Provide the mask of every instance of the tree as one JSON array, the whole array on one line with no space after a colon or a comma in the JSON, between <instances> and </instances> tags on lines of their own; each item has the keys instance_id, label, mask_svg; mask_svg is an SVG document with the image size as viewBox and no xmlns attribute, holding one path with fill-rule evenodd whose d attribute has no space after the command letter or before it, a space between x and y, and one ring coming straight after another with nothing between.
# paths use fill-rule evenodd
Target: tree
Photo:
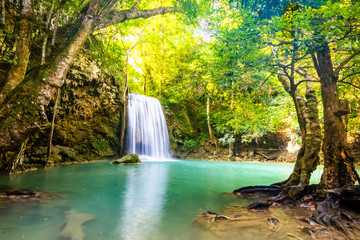
<instances>
[{"instance_id":1,"label":"tree","mask_svg":"<svg viewBox=\"0 0 360 240\"><path fill-rule=\"evenodd\" d=\"M269 44L275 60L276 65L281 68L277 73L278 80L281 82L285 90L292 98L295 108L300 129L302 141L301 147L298 152L295 165L292 173L289 178L281 183L288 186L297 185L301 188L309 184L310 180L311 174L316 168L319 163L319 153L322 141L322 137L319 119L318 106L318 101L317 96L313 87L310 81L315 81L310 71L305 71L302 67L297 65L306 63L307 48L301 47L298 43L300 36L301 29L294 22L296 19L296 14L302 7L296 3L289 3L281 19L282 32L279 37L276 33L273 40L280 43L277 47L283 55L282 61L280 60L274 45L271 39ZM298 88L301 82L296 81L296 74L308 82L306 83L305 98L300 92ZM284 47L289 49L287 52Z\"/></svg>"},{"instance_id":2,"label":"tree","mask_svg":"<svg viewBox=\"0 0 360 240\"><path fill-rule=\"evenodd\" d=\"M300 43L308 48L307 55L311 55L313 67L316 71L321 85L321 93L323 105L324 117L324 132L323 145L322 149L324 154L324 170L321 181L321 185L326 188L334 188L354 184L359 178L354 165L354 160L349 152L347 138L347 114L349 113L348 100L339 98L338 83L353 84L350 82L345 82L339 78L351 80L354 75L358 74L356 58L360 55L360 46L358 46L358 38L360 31L359 24L359 3L347 1L343 2L329 2L320 8L304 7L304 11L300 12L296 17L298 22L302 24L302 28L304 36ZM350 70L344 71L351 62L353 64ZM333 61L338 65L334 66Z\"/></svg>"},{"instance_id":3,"label":"tree","mask_svg":"<svg viewBox=\"0 0 360 240\"><path fill-rule=\"evenodd\" d=\"M293 13L294 9L289 6L286 12L274 25L268 24L268 20L262 20L260 16L256 16L249 10L230 5L228 10L225 14L226 17L224 22L232 22L232 25L226 24L224 27L218 26L220 34L217 38L223 49L220 50L220 54L225 56L236 65L240 65L244 71L253 74L261 69L268 71L266 79L258 83L261 87L274 74L277 78L291 98L295 109L302 140L301 147L298 153L295 166L293 172L289 178L281 183L283 185L296 185L300 184L304 186L309 184L310 177L319 162L319 152L322 138L317 107L317 97L311 85L307 84L305 98L299 88L297 78L302 77L310 80L311 74L298 68L299 62L305 60L300 57L305 51L297 46L298 30L294 25Z\"/></svg>"},{"instance_id":4,"label":"tree","mask_svg":"<svg viewBox=\"0 0 360 240\"><path fill-rule=\"evenodd\" d=\"M290 1L283 1L284 5L280 7L273 5L272 1L262 4L255 1L230 1L229 9L235 9L242 14L239 29L233 25L227 27L236 29L221 37L225 39L228 47L237 46L236 53L237 59L250 69L256 65L275 69L279 79L293 99L302 135L303 141L293 173L286 182L290 184L307 183L311 173L315 166L320 144L320 137L319 123L317 119L316 107L311 105L317 104L316 96L313 91L309 91L307 83L306 93L307 105L303 97L299 96L298 89L302 83L317 82L321 83L321 93L324 111L324 139L323 143L324 161L324 174L321 182L323 187L339 187L354 183L358 179L353 160L347 149L345 116L348 112L345 99L340 101L336 83L342 83L353 85L351 81L358 72L356 59L359 54L358 38L359 34L358 18L359 4L351 1L341 2L330 2L316 1L311 3L307 1L294 2ZM307 169L303 175L300 159L305 159L309 162L305 165ZM275 58L275 64L266 57L258 57L256 53L262 56L269 56L272 51ZM333 57L338 65L335 69L332 63ZM295 75L302 78L296 84ZM342 75L341 71L347 69L346 75ZM298 176L296 181L290 181L294 176ZM345 67L352 62L352 68ZM340 76L348 81L339 80ZM306 136L308 130L310 135ZM258 10L258 14L254 11Z\"/></svg>"}]
</instances>

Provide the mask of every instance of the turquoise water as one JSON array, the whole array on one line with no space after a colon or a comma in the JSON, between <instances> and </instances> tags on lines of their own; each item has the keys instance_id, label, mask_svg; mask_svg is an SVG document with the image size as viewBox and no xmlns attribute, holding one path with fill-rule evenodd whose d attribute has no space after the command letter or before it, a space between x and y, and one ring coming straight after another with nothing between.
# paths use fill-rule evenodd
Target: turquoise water
<instances>
[{"instance_id":1,"label":"turquoise water","mask_svg":"<svg viewBox=\"0 0 360 240\"><path fill-rule=\"evenodd\" d=\"M183 160L170 162L147 162L140 165L113 165L108 162L104 162L59 166L44 170L34 171L14 176L0 176L0 185L5 185L20 189L32 189L39 192L52 192L51 197L38 201L4 203L0 205L0 239L122 239L126 240L179 239L199 239L194 228L193 222L196 215L209 210L220 213L222 206L247 204L246 200L237 197L230 194L233 190L243 186L250 185L269 184L283 180L288 177L292 170L293 164L212 162ZM313 173L312 181L317 182L320 178L320 171ZM60 236L72 236L72 238L65 238ZM93 219L86 222L84 218Z\"/></svg>"}]
</instances>

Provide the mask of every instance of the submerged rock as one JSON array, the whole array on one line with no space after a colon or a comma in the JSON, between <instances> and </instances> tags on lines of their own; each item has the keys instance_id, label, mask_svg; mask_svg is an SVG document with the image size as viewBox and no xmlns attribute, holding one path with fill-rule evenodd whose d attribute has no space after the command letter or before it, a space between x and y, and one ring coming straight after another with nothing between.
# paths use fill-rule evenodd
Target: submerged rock
<instances>
[{"instance_id":1,"label":"submerged rock","mask_svg":"<svg viewBox=\"0 0 360 240\"><path fill-rule=\"evenodd\" d=\"M122 157L123 158L117 159L112 161L113 164L141 164L141 161L138 155L136 154L129 154Z\"/></svg>"},{"instance_id":2,"label":"submerged rock","mask_svg":"<svg viewBox=\"0 0 360 240\"><path fill-rule=\"evenodd\" d=\"M65 212L65 222L60 231L59 236L65 238L73 240L82 240L85 238L85 234L83 228L83 224L97 218L93 215L91 215L83 213L77 213L79 212L72 210L70 210Z\"/></svg>"},{"instance_id":3,"label":"submerged rock","mask_svg":"<svg viewBox=\"0 0 360 240\"><path fill-rule=\"evenodd\" d=\"M14 191L9 191L5 193L7 197L8 196L27 196L36 197L40 195L36 192L32 190L16 190Z\"/></svg>"}]
</instances>

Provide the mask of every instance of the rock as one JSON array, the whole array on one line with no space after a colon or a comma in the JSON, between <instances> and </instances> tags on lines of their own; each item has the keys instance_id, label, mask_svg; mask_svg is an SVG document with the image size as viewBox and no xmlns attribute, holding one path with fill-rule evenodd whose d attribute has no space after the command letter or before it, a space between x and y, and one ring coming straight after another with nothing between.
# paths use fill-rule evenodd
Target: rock
<instances>
[{"instance_id":1,"label":"rock","mask_svg":"<svg viewBox=\"0 0 360 240\"><path fill-rule=\"evenodd\" d=\"M123 158L117 159L112 161L113 164L141 164L141 161L138 155L136 154L129 154L122 157Z\"/></svg>"},{"instance_id":2,"label":"rock","mask_svg":"<svg viewBox=\"0 0 360 240\"><path fill-rule=\"evenodd\" d=\"M105 159L116 154L117 145L119 141L118 137L119 127L120 111L122 104L123 88L117 80L101 67L101 63L93 59L91 52L87 49L83 49L77 56L67 74L64 85L62 87L56 119L56 124L53 139L53 146L50 158L50 163L77 162ZM31 157L41 158L43 165L46 160L49 129L50 124L39 133L30 138L25 153L25 160L24 164L32 166L41 163ZM52 112L53 100L45 111Z\"/></svg>"},{"instance_id":3,"label":"rock","mask_svg":"<svg viewBox=\"0 0 360 240\"><path fill-rule=\"evenodd\" d=\"M240 197L243 194L249 194L260 193L267 194L271 196L272 195L276 196L277 195L282 191L282 188L278 186L274 185L268 185L270 186L264 185L260 185L256 186L248 186L237 189L232 192Z\"/></svg>"},{"instance_id":4,"label":"rock","mask_svg":"<svg viewBox=\"0 0 360 240\"><path fill-rule=\"evenodd\" d=\"M270 227L272 227L276 225L279 221L278 219L271 217L272 218L268 218L267 221Z\"/></svg>"},{"instance_id":5,"label":"rock","mask_svg":"<svg viewBox=\"0 0 360 240\"><path fill-rule=\"evenodd\" d=\"M6 192L6 196L39 196L37 192L30 190L16 190L14 191L10 191Z\"/></svg>"},{"instance_id":6,"label":"rock","mask_svg":"<svg viewBox=\"0 0 360 240\"><path fill-rule=\"evenodd\" d=\"M59 234L60 236L61 237L73 240L82 240L85 238L85 234L83 228L83 224L97 218L93 215L86 214L82 213L79 213L73 210L71 210L65 212L65 222Z\"/></svg>"}]
</instances>

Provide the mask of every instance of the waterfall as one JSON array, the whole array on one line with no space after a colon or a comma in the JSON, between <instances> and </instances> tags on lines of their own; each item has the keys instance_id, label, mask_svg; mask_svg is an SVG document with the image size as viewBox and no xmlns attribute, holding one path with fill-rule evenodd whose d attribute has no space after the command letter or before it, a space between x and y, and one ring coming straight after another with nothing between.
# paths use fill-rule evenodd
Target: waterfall
<instances>
[{"instance_id":1,"label":"waterfall","mask_svg":"<svg viewBox=\"0 0 360 240\"><path fill-rule=\"evenodd\" d=\"M127 130L127 136L126 143L127 153L133 153L157 159L170 159L169 144L169 137L165 117L160 103L158 99L133 93L128 94L128 107Z\"/></svg>"}]
</instances>

